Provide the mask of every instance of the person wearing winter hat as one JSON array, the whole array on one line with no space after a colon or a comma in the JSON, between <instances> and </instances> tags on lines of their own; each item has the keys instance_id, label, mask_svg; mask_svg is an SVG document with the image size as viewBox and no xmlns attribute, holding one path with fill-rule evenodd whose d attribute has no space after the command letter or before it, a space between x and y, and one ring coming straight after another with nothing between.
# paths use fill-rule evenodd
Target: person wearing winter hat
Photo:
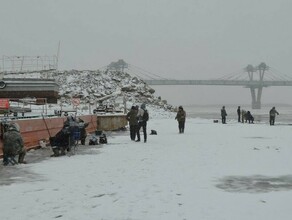
<instances>
[{"instance_id":1,"label":"person wearing winter hat","mask_svg":"<svg viewBox=\"0 0 292 220\"><path fill-rule=\"evenodd\" d=\"M275 121L275 119L276 115L280 115L279 114L275 107L274 107L270 110L269 114L270 120L269 119L270 125L274 125Z\"/></svg>"},{"instance_id":2,"label":"person wearing winter hat","mask_svg":"<svg viewBox=\"0 0 292 220\"><path fill-rule=\"evenodd\" d=\"M186 116L186 112L184 110L182 106L179 106L177 114L175 118L178 122L179 133L184 133L185 123Z\"/></svg>"},{"instance_id":3,"label":"person wearing winter hat","mask_svg":"<svg viewBox=\"0 0 292 220\"><path fill-rule=\"evenodd\" d=\"M132 106L131 110L128 112L126 117L129 123L130 132L130 136L131 140L135 141L137 127L138 125L137 114L137 110L135 106Z\"/></svg>"},{"instance_id":4,"label":"person wearing winter hat","mask_svg":"<svg viewBox=\"0 0 292 220\"><path fill-rule=\"evenodd\" d=\"M226 119L227 113L224 105L221 110L221 112L222 124L226 124Z\"/></svg>"},{"instance_id":5,"label":"person wearing winter hat","mask_svg":"<svg viewBox=\"0 0 292 220\"><path fill-rule=\"evenodd\" d=\"M146 108L146 104L144 103L142 104L141 105L141 109L145 110Z\"/></svg>"},{"instance_id":6,"label":"person wearing winter hat","mask_svg":"<svg viewBox=\"0 0 292 220\"><path fill-rule=\"evenodd\" d=\"M14 123L12 123L8 126L8 130L4 133L3 140L3 164L4 166L8 165L9 161L9 158L12 158L14 160L15 155L19 155L18 159L18 163L25 163L24 158L26 154L26 150L24 147L24 143L20 133L20 129L18 124Z\"/></svg>"},{"instance_id":7,"label":"person wearing winter hat","mask_svg":"<svg viewBox=\"0 0 292 220\"><path fill-rule=\"evenodd\" d=\"M144 102L142 105L141 103L140 110L139 108L137 116L138 122L137 131L136 136L137 134L137 138L136 142L140 142L140 132L141 126L143 130L144 142L145 144L147 141L147 122L149 118L148 111L146 110L146 106Z\"/></svg>"}]
</instances>

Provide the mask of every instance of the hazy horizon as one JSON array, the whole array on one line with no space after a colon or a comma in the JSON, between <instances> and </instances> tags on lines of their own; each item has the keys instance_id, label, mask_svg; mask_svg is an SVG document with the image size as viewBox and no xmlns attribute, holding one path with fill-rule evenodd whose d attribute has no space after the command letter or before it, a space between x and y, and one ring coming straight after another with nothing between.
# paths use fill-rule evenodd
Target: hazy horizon
<instances>
[{"instance_id":1,"label":"hazy horizon","mask_svg":"<svg viewBox=\"0 0 292 220\"><path fill-rule=\"evenodd\" d=\"M155 89L155 96L161 96L161 98L167 100L168 103L174 105L236 105L251 105L252 100L249 88L245 88L238 86L150 86ZM277 104L283 104L290 105L292 104L291 100L292 88L288 87L270 87L266 88L263 88L263 92L261 101L262 105Z\"/></svg>"},{"instance_id":2,"label":"hazy horizon","mask_svg":"<svg viewBox=\"0 0 292 220\"><path fill-rule=\"evenodd\" d=\"M0 23L1 27L0 44L1 51L0 56L31 56L56 55L60 41L59 70L66 70L76 69L83 70L94 70L99 69L119 59L123 59L130 64L165 78L188 79L215 79L230 74L241 73L248 64L257 65L264 62L278 72L292 77L290 62L292 58L292 32L290 28L292 17L292 1L286 0L275 1L271 0L260 1L244 0L185 0L181 1L167 0L146 1L142 0L50 0L30 0L26 1L2 0L0 11ZM214 87L210 88L200 86L200 89L172 90L160 88L161 96L165 93L175 93L178 101L183 99L185 103L191 103L193 98L195 103L234 102L240 100L247 103L251 102L249 91L235 88ZM291 88L264 88L262 103L268 102L290 102Z\"/></svg>"}]
</instances>

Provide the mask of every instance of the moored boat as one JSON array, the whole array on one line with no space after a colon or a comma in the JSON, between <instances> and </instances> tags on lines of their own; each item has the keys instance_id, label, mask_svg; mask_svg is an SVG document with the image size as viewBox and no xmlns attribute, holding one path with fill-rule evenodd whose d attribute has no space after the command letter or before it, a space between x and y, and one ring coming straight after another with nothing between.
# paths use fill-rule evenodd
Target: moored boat
<instances>
[{"instance_id":1,"label":"moored boat","mask_svg":"<svg viewBox=\"0 0 292 220\"><path fill-rule=\"evenodd\" d=\"M27 150L39 147L41 141L45 141L48 143L50 137L55 136L57 132L61 130L67 117L58 117L42 117L36 118L18 119L14 119L9 122L16 122L20 127L20 132L23 138L25 147ZM86 129L87 133L92 133L97 130L107 131L116 130L124 127L127 125L127 121L125 115L121 114L117 115L89 115L77 116L85 122L90 123ZM0 157L2 157L3 137L5 123L3 120L0 124Z\"/></svg>"},{"instance_id":2,"label":"moored boat","mask_svg":"<svg viewBox=\"0 0 292 220\"><path fill-rule=\"evenodd\" d=\"M49 79L29 78L4 78L0 80L0 98L19 98L30 97L41 98L46 97L46 102L49 103L57 103L59 86L55 81L54 79Z\"/></svg>"}]
</instances>

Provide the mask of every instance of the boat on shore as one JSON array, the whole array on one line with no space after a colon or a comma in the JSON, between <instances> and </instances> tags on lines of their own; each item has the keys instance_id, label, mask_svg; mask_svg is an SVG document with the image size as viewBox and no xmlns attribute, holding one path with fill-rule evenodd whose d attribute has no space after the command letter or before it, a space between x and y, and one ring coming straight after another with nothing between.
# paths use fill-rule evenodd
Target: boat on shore
<instances>
[{"instance_id":1,"label":"boat on shore","mask_svg":"<svg viewBox=\"0 0 292 220\"><path fill-rule=\"evenodd\" d=\"M2 77L0 72L0 155L0 159L3 155L3 137L5 130L5 123L10 122L16 122L20 127L20 133L23 138L25 148L28 150L39 147L41 142L49 143L49 138L54 136L62 129L67 117L64 113L68 114L70 112L85 122L90 124L86 128L87 133L92 133L97 130L104 131L110 131L124 128L127 124L126 115L121 112L116 112L111 108L100 109L96 108L92 114L89 106L89 111L83 115L77 114L77 107L80 103L80 98L72 98L70 106L74 106L75 110L66 109L66 103L63 103L62 97L59 96L59 86L55 79L27 78L8 78ZM60 109L56 108L55 113L50 116L47 110L47 104L52 105L60 105ZM42 109L42 113L33 112L32 108L25 108L30 105L40 106Z\"/></svg>"},{"instance_id":2,"label":"boat on shore","mask_svg":"<svg viewBox=\"0 0 292 220\"><path fill-rule=\"evenodd\" d=\"M0 79L0 98L9 98L10 100L15 99L21 99L25 97L30 97L41 98L45 97L47 103L57 103L59 88L59 86L54 79L27 78L2 78L4 79Z\"/></svg>"}]
</instances>

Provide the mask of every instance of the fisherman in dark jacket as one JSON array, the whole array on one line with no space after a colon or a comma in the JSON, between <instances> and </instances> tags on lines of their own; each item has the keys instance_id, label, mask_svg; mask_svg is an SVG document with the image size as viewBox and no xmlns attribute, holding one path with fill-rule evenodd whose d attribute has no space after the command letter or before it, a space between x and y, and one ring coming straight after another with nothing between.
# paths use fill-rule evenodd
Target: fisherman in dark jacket
<instances>
[{"instance_id":1,"label":"fisherman in dark jacket","mask_svg":"<svg viewBox=\"0 0 292 220\"><path fill-rule=\"evenodd\" d=\"M50 143L54 154L50 156L52 156L56 157L60 156L65 155L66 150L70 151L72 146L78 143L76 142L80 140L82 145L85 145L85 141L87 136L86 129L87 126L88 128L89 123L85 123L81 118L79 118L75 120L72 116L68 116L67 120L64 123L63 127L54 137L50 137Z\"/></svg>"},{"instance_id":2,"label":"fisherman in dark jacket","mask_svg":"<svg viewBox=\"0 0 292 220\"><path fill-rule=\"evenodd\" d=\"M275 121L276 114L279 115L279 114L275 108L274 106L270 111L269 113L270 119L270 125L274 125Z\"/></svg>"},{"instance_id":3,"label":"fisherman in dark jacket","mask_svg":"<svg viewBox=\"0 0 292 220\"><path fill-rule=\"evenodd\" d=\"M18 155L18 163L25 163L24 158L26 154L26 149L25 149L23 140L20 133L20 129L17 123L12 123L8 125L8 130L4 133L3 140L3 164L4 166L8 165L9 161L9 158L13 158Z\"/></svg>"},{"instance_id":4,"label":"fisherman in dark jacket","mask_svg":"<svg viewBox=\"0 0 292 220\"><path fill-rule=\"evenodd\" d=\"M245 117L246 121L248 121L250 123L254 123L254 117L251 115L250 111L247 111L246 116L245 115L246 119Z\"/></svg>"},{"instance_id":5,"label":"fisherman in dark jacket","mask_svg":"<svg viewBox=\"0 0 292 220\"><path fill-rule=\"evenodd\" d=\"M52 157L56 157L61 156L66 154L65 152L67 148L68 150L70 134L69 126L65 127L63 127L54 137L50 137L50 143L54 154L50 156Z\"/></svg>"},{"instance_id":6,"label":"fisherman in dark jacket","mask_svg":"<svg viewBox=\"0 0 292 220\"><path fill-rule=\"evenodd\" d=\"M186 117L186 113L183 108L182 106L179 106L177 114L175 118L178 122L179 133L184 133L185 123Z\"/></svg>"},{"instance_id":7,"label":"fisherman in dark jacket","mask_svg":"<svg viewBox=\"0 0 292 220\"><path fill-rule=\"evenodd\" d=\"M241 111L240 106L238 106L237 111L238 118L238 122L241 122Z\"/></svg>"},{"instance_id":8,"label":"fisherman in dark jacket","mask_svg":"<svg viewBox=\"0 0 292 220\"><path fill-rule=\"evenodd\" d=\"M138 111L135 106L132 106L130 111L127 114L126 118L129 122L130 132L130 136L131 140L135 141L137 128L138 125L137 114Z\"/></svg>"},{"instance_id":9,"label":"fisherman in dark jacket","mask_svg":"<svg viewBox=\"0 0 292 220\"><path fill-rule=\"evenodd\" d=\"M223 106L221 110L221 112L222 124L226 124L226 118L227 114L225 108L225 106Z\"/></svg>"}]
</instances>

